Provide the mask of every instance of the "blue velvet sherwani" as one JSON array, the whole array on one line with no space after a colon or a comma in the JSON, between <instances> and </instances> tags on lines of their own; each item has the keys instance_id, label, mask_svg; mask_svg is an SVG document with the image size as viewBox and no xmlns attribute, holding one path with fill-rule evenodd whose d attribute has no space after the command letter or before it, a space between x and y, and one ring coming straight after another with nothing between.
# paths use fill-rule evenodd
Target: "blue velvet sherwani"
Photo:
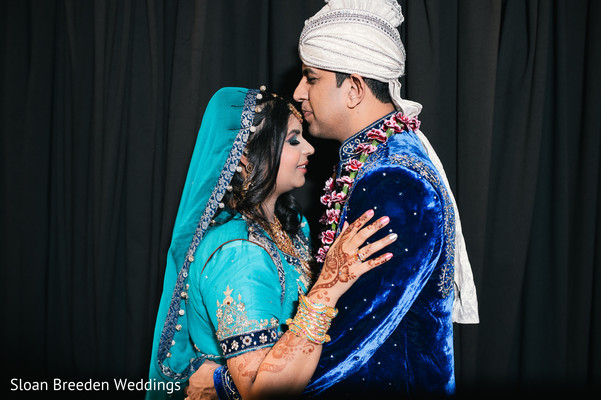
<instances>
[{"instance_id":1,"label":"blue velvet sherwani","mask_svg":"<svg viewBox=\"0 0 601 400\"><path fill-rule=\"evenodd\" d=\"M387 215L392 221L375 240L393 231L398 234L397 242L383 250L395 254L390 261L364 275L338 302L339 315L334 319L329 334L332 340L324 345L319 365L305 393L311 397L336 398L341 395L360 396L433 393L438 394L453 394L455 385L454 369L452 312L454 292L453 283L455 224L453 206L441 178L429 159L423 146L413 131L397 133L371 154L357 176L344 208L339 226L345 221L352 222L371 207L376 213L374 219ZM340 149L341 165L351 157L358 157L352 152L358 143L368 142L366 132L382 123L383 118L347 140Z\"/></svg>"}]
</instances>

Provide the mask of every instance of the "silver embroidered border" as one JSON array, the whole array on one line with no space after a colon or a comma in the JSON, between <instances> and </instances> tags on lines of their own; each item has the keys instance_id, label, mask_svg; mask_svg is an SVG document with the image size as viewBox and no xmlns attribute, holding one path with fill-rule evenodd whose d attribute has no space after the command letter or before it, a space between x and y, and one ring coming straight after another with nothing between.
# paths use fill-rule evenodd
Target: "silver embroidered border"
<instances>
[{"instance_id":1,"label":"silver embroidered border","mask_svg":"<svg viewBox=\"0 0 601 400\"><path fill-rule=\"evenodd\" d=\"M220 345L226 359L240 355L250 351L273 346L279 338L277 326L263 329L228 337L220 340Z\"/></svg>"},{"instance_id":2,"label":"silver embroidered border","mask_svg":"<svg viewBox=\"0 0 601 400\"><path fill-rule=\"evenodd\" d=\"M359 132L355 134L350 138L345 141L339 149L339 158L342 162L346 160L357 155L355 151L358 145L370 141L367 137L367 133L373 129L382 126L382 120L387 120L398 112L394 111L385 116L381 119L377 121L366 127Z\"/></svg>"},{"instance_id":3,"label":"silver embroidered border","mask_svg":"<svg viewBox=\"0 0 601 400\"><path fill-rule=\"evenodd\" d=\"M337 23L359 23L378 29L388 36L399 48L403 48L402 42L398 30L385 20L373 14L351 10L338 10L334 11L331 11L307 20L298 42L303 43L306 37L312 30L322 26Z\"/></svg>"}]
</instances>

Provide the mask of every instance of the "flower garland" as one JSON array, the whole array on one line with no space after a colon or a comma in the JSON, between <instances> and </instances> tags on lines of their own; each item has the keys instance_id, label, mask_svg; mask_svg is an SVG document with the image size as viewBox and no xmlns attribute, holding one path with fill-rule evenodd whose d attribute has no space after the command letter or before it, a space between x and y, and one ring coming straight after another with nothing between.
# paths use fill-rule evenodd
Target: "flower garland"
<instances>
[{"instance_id":1,"label":"flower garland","mask_svg":"<svg viewBox=\"0 0 601 400\"><path fill-rule=\"evenodd\" d=\"M325 183L324 194L320 199L321 203L328 207L319 221L327 227L318 235L322 245L318 250L315 257L319 263L323 263L330 246L334 242L341 214L349 192L359 171L362 167L370 154L374 153L379 145L386 142L393 134L419 129L420 122L416 117L410 118L398 112L384 121L380 127L376 127L367 132L367 138L372 141L365 143L360 143L353 152L360 155L359 159L353 158L342 165L341 177L335 180L331 177Z\"/></svg>"}]
</instances>

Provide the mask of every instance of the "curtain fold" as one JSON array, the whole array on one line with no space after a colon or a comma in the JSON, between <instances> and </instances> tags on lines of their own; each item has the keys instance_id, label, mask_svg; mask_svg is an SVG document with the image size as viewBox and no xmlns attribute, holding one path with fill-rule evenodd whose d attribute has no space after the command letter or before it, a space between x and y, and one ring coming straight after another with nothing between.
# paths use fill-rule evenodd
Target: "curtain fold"
<instances>
[{"instance_id":1,"label":"curtain fold","mask_svg":"<svg viewBox=\"0 0 601 400\"><path fill-rule=\"evenodd\" d=\"M323 1L159 0L133 1L9 0L2 4L0 39L0 223L2 235L0 242L4 359L14 378L139 379L146 377L155 316L162 285L165 257L189 161L205 105L219 86L267 87L281 94L291 95L301 74L296 48L303 21L323 6ZM401 0L405 18L401 31L407 51L407 76L402 79L404 97L423 103L422 128L442 159L457 200L480 301L481 324L456 327L457 391L584 389L601 383L601 92L601 3L594 0L446 0ZM296 192L315 231L323 209L317 199L337 156L337 143L310 139L316 147L306 187Z\"/></svg>"},{"instance_id":2,"label":"curtain fold","mask_svg":"<svg viewBox=\"0 0 601 400\"><path fill-rule=\"evenodd\" d=\"M555 390L599 385L598 321L599 297L594 285L599 279L598 238L599 215L600 97L599 73L592 71L600 66L599 27L591 20L601 15L596 2L494 1L405 2L407 30L407 97L424 103L422 128L438 150L456 194L480 300L481 322L478 326L456 326L458 390Z\"/></svg>"}]
</instances>

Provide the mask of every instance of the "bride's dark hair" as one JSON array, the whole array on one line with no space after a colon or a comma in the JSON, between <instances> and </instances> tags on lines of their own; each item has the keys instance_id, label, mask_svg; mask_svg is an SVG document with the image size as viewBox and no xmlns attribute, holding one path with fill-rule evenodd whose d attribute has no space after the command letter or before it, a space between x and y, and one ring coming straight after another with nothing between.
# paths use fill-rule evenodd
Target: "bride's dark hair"
<instances>
[{"instance_id":1,"label":"bride's dark hair","mask_svg":"<svg viewBox=\"0 0 601 400\"><path fill-rule=\"evenodd\" d=\"M287 135L289 116L293 113L289 107L290 102L278 96L263 92L262 98L257 100L257 106L258 110L255 114L253 124L257 128L255 132L250 134L245 152L246 158L253 167L251 174L251 184L247 191L243 189L244 178L243 173L235 173L231 183L232 191L225 194L223 202L228 206L230 214L232 214L232 208L258 222L268 226L268 220L263 210L260 206L276 188L276 184L282 150ZM275 205L275 213L285 231L292 235L297 234L300 225L301 206L289 191L279 196Z\"/></svg>"}]
</instances>

